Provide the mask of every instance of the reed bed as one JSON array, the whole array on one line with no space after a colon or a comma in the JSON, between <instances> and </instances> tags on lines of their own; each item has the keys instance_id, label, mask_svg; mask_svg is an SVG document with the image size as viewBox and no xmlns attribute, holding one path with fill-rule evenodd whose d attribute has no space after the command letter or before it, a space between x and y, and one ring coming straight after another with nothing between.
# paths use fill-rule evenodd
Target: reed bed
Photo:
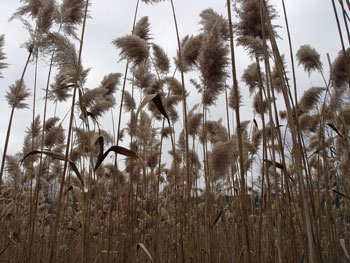
<instances>
[{"instance_id":1,"label":"reed bed","mask_svg":"<svg viewBox=\"0 0 350 263\"><path fill-rule=\"evenodd\" d=\"M331 1L342 48L333 61L328 54L319 54L316 49L306 43L293 52L293 36L289 32L288 10L282 0L283 13L277 14L276 8L267 0L233 0L221 1L228 8L225 16L208 7L199 14L201 30L182 37L178 22L176 1L146 0L137 1L129 34L110 38L125 68L124 72L108 72L96 88L86 87L90 69L84 67L85 30L89 25L91 3L87 0L23 0L11 19L19 19L31 35L25 45L27 59L19 79L9 86L5 98L11 110L4 142L0 178L0 262L278 262L349 262L350 232L350 165L349 130L350 118L350 35L348 30L350 7L349 0ZM176 56L172 60L153 37L148 16L138 17L138 9L166 1L175 30ZM24 133L23 147L15 154L8 154L8 147L12 142L12 126L18 110L27 111L32 121ZM302 67L310 79L316 74L323 80L323 85L306 88L297 87L296 67ZM251 62L241 76L237 75L236 46L243 47ZM6 36L0 35L0 77L6 78ZM253 119L245 120L242 106L247 100L242 94L242 88L249 89ZM278 43L280 26L287 32L289 55L281 54ZM36 107L38 85L44 87L44 111L40 114ZM48 72L46 81L37 78L39 60L45 60ZM210 114L218 104L224 104L226 112L219 119ZM26 81L28 67L34 67L34 84ZM277 16L284 17L284 25L275 25ZM60 108L69 108L67 115L60 115ZM321 62L321 56L328 56L328 65ZM54 114L47 112L54 107Z\"/></svg>"}]
</instances>

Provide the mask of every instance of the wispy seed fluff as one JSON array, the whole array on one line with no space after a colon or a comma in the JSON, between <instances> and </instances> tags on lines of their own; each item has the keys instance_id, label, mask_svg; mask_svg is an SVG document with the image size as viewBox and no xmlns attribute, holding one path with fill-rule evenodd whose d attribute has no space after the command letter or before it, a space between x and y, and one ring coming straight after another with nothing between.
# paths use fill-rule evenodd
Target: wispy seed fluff
<instances>
[{"instance_id":1,"label":"wispy seed fluff","mask_svg":"<svg viewBox=\"0 0 350 263\"><path fill-rule=\"evenodd\" d=\"M5 39L4 35L0 35L0 78L3 78L1 70L7 68L8 64L3 62L2 61L6 59L6 55L3 51L3 50L5 43Z\"/></svg>"},{"instance_id":2,"label":"wispy seed fluff","mask_svg":"<svg viewBox=\"0 0 350 263\"><path fill-rule=\"evenodd\" d=\"M305 91L303 95L299 101L298 106L299 106L299 110L303 112L301 113L307 113L315 107L318 102L321 95L321 93L326 89L319 87L312 87Z\"/></svg>"},{"instance_id":3,"label":"wispy seed fluff","mask_svg":"<svg viewBox=\"0 0 350 263\"><path fill-rule=\"evenodd\" d=\"M137 22L133 31L133 34L146 41L150 40L151 39L150 34L150 25L149 20L147 16L144 16Z\"/></svg>"},{"instance_id":4,"label":"wispy seed fluff","mask_svg":"<svg viewBox=\"0 0 350 263\"><path fill-rule=\"evenodd\" d=\"M19 109L27 108L29 104L24 103L24 101L30 94L24 83L24 81L17 80L14 84L10 85L5 97L7 98L8 104L12 107Z\"/></svg>"},{"instance_id":5,"label":"wispy seed fluff","mask_svg":"<svg viewBox=\"0 0 350 263\"><path fill-rule=\"evenodd\" d=\"M347 75L347 68L350 69L350 49L347 49L345 53L345 57L343 51L338 52L338 57L336 58L332 64L332 68L331 77L336 87L340 88L346 85L349 81L350 76Z\"/></svg>"},{"instance_id":6,"label":"wispy seed fluff","mask_svg":"<svg viewBox=\"0 0 350 263\"><path fill-rule=\"evenodd\" d=\"M258 67L257 63L252 63L246 68L242 76L242 79L249 88L250 93L251 95L254 91L256 87L257 88L259 84L259 75Z\"/></svg>"},{"instance_id":7,"label":"wispy seed fluff","mask_svg":"<svg viewBox=\"0 0 350 263\"><path fill-rule=\"evenodd\" d=\"M204 25L203 26L203 31L206 33L210 33L211 29L216 25L219 29L220 33L225 40L229 40L229 28L228 21L222 16L217 13L212 9L211 8L209 9L203 10L200 15L201 19L200 24Z\"/></svg>"},{"instance_id":8,"label":"wispy seed fluff","mask_svg":"<svg viewBox=\"0 0 350 263\"><path fill-rule=\"evenodd\" d=\"M226 77L227 77L226 67L228 62L227 58L228 50L222 38L219 27L214 26L209 33L204 36L201 49L198 58L202 84L204 85L203 100L203 104L210 106L214 104L217 97L220 94L224 87Z\"/></svg>"},{"instance_id":9,"label":"wispy seed fluff","mask_svg":"<svg viewBox=\"0 0 350 263\"><path fill-rule=\"evenodd\" d=\"M229 96L229 107L233 109L234 111L236 108L235 91L235 89L233 88L231 88ZM238 88L237 86L238 94L238 105L239 103L238 107L241 107L242 105L242 99L243 101L242 96L240 90L239 86Z\"/></svg>"},{"instance_id":10,"label":"wispy seed fluff","mask_svg":"<svg viewBox=\"0 0 350 263\"><path fill-rule=\"evenodd\" d=\"M117 48L121 49L120 53L121 59L124 59L129 60L136 66L140 65L140 64L148 59L149 55L149 47L146 41L135 35L128 35L123 37L116 39L112 42Z\"/></svg>"},{"instance_id":11,"label":"wispy seed fluff","mask_svg":"<svg viewBox=\"0 0 350 263\"><path fill-rule=\"evenodd\" d=\"M196 36L188 36L188 35L183 38L181 42L182 64L182 68L184 72L187 72L194 69L194 68L198 66L198 59L199 51L201 47L203 38L203 34L200 34ZM179 68L180 66L179 51L175 59L175 63Z\"/></svg>"},{"instance_id":12,"label":"wispy seed fluff","mask_svg":"<svg viewBox=\"0 0 350 263\"><path fill-rule=\"evenodd\" d=\"M309 74L313 71L316 70L321 70L322 68L322 64L320 60L320 56L318 52L313 48L309 45L302 45L297 52L296 55L299 65L303 65L305 71Z\"/></svg>"},{"instance_id":13,"label":"wispy seed fluff","mask_svg":"<svg viewBox=\"0 0 350 263\"><path fill-rule=\"evenodd\" d=\"M165 0L140 0L143 2L147 4L151 4L158 3L163 1Z\"/></svg>"},{"instance_id":14,"label":"wispy seed fluff","mask_svg":"<svg viewBox=\"0 0 350 263\"><path fill-rule=\"evenodd\" d=\"M63 2L61 6L61 16L62 22L66 30L64 31L72 33L76 26L81 24L83 20L84 16L84 12L85 2L84 0L63 0Z\"/></svg>"},{"instance_id":15,"label":"wispy seed fluff","mask_svg":"<svg viewBox=\"0 0 350 263\"><path fill-rule=\"evenodd\" d=\"M164 50L159 46L157 44L153 44L152 46L153 50L154 61L155 67L161 72L159 73L165 74L169 72L170 67L170 63L169 59L166 54Z\"/></svg>"},{"instance_id":16,"label":"wispy seed fluff","mask_svg":"<svg viewBox=\"0 0 350 263\"><path fill-rule=\"evenodd\" d=\"M225 142L219 142L214 145L213 150L211 156L211 162L213 171L215 175L215 177L220 177L225 175L231 162L233 162L236 157L237 159L237 152L234 150L238 148L236 146L233 139L230 140Z\"/></svg>"}]
</instances>

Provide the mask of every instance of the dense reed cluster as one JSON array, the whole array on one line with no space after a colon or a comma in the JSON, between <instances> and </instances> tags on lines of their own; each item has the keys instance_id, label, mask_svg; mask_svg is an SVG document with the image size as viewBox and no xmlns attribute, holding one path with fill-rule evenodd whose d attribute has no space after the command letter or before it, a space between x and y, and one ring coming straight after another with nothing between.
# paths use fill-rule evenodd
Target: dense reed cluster
<instances>
[{"instance_id":1,"label":"dense reed cluster","mask_svg":"<svg viewBox=\"0 0 350 263\"><path fill-rule=\"evenodd\" d=\"M319 53L308 44L302 45L295 54L296 60L310 78L316 73L325 81L323 86L311 87L297 93L295 69L287 70L286 62L277 45L278 31L283 25L273 25L278 11L266 0L227 0L227 17L210 8L199 13L201 30L193 35L180 36L173 0L166 1L173 14L177 43L176 57L172 59L152 36L148 17L136 18L137 10L143 6L137 1L134 24L130 34L114 37L111 41L125 66L125 73L108 72L96 88L87 87L90 69L83 66L84 33L90 6L89 0L21 0L21 5L11 19L20 19L31 35L25 46L28 56L22 75L9 86L5 98L11 110L3 152L0 177L0 262L296 262L349 262L350 232L350 178L350 143L349 139L350 109L350 49L343 48L328 67L322 64ZM36 84L25 82L28 66L38 63L38 58L46 61L49 71L45 85L44 114L36 114ZM15 111L29 108L32 112L32 122L24 134L23 147L14 156L7 153ZM252 63L238 77L235 56L235 44L243 46ZM240 92L246 88L252 97L253 120L242 119L241 106L245 99ZM5 35L0 35L0 77L6 77ZM218 103L226 105L226 112L217 119L209 113ZM340 5L346 27L349 23L350 3L346 0L347 5ZM59 116L56 109L71 104L68 116ZM196 104L189 105L187 98L198 93ZM108 132L101 123L112 122L113 133ZM141 0L146 4L156 4L162 0ZM52 117L46 112L49 106L56 108ZM285 8L283 16L288 20ZM28 101L33 94L33 102Z\"/></svg>"}]
</instances>

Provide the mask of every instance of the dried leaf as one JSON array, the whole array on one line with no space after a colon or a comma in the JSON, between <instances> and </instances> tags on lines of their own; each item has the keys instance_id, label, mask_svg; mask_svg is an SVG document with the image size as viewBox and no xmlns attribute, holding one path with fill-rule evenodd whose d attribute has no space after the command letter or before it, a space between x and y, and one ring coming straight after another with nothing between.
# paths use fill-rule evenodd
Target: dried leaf
<instances>
[{"instance_id":1,"label":"dried leaf","mask_svg":"<svg viewBox=\"0 0 350 263\"><path fill-rule=\"evenodd\" d=\"M138 245L142 248L149 258L150 258L151 262L153 262L152 256L151 255L147 249L144 245L143 243L138 243Z\"/></svg>"},{"instance_id":2,"label":"dried leaf","mask_svg":"<svg viewBox=\"0 0 350 263\"><path fill-rule=\"evenodd\" d=\"M148 94L150 95L146 95L142 102L141 101L140 105L137 110L136 115L136 120L138 116L138 115L143 108L151 101L153 101L153 102L158 109L161 114L167 119L169 123L169 119L167 114L163 105L159 94Z\"/></svg>"},{"instance_id":3,"label":"dried leaf","mask_svg":"<svg viewBox=\"0 0 350 263\"><path fill-rule=\"evenodd\" d=\"M275 162L277 168L282 169L280 170L284 170L284 166L281 164L277 162ZM269 160L266 159L262 160L268 163L268 164L273 165L273 162Z\"/></svg>"},{"instance_id":4,"label":"dried leaf","mask_svg":"<svg viewBox=\"0 0 350 263\"><path fill-rule=\"evenodd\" d=\"M344 239L340 239L340 243L343 250L348 260L350 260L350 255L349 257L348 251L345 244L345 240Z\"/></svg>"},{"instance_id":5,"label":"dried leaf","mask_svg":"<svg viewBox=\"0 0 350 263\"><path fill-rule=\"evenodd\" d=\"M28 157L31 155L40 153L48 155L49 157L63 161L65 161L66 157L62 153L58 152L50 151L43 151L35 150L37 151L32 151L25 155L22 160L21 163ZM80 173L77 167L73 161L68 158L67 161L70 163L71 167L76 174L82 185L84 186L84 183Z\"/></svg>"},{"instance_id":6,"label":"dried leaf","mask_svg":"<svg viewBox=\"0 0 350 263\"><path fill-rule=\"evenodd\" d=\"M134 158L132 159L140 158L136 153L123 147L119 146L111 146L106 152L101 155L99 155L95 168L95 172L101 164L111 151L115 152L115 153L123 155L129 157Z\"/></svg>"}]
</instances>

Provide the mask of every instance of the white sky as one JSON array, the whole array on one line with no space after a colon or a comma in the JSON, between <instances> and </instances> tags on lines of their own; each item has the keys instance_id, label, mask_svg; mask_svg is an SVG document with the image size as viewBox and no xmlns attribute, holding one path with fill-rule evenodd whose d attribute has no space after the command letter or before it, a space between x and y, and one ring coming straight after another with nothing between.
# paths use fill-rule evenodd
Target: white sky
<instances>
[{"instance_id":1,"label":"white sky","mask_svg":"<svg viewBox=\"0 0 350 263\"><path fill-rule=\"evenodd\" d=\"M92 67L88 77L87 88L94 88L98 86L104 75L114 72L123 73L125 68L124 62L119 62L118 52L110 42L115 39L131 32L136 0L91 0L90 12L91 18L87 23L82 59L85 68ZM307 0L285 0L293 44L294 54L302 44L310 44L320 53L326 75L328 76L328 65L325 54L329 53L333 61L341 47L332 7L331 1ZM0 11L0 34L5 34L5 46L4 50L7 56L6 62L10 64L8 68L2 71L4 78L0 79L0 150L2 154L9 118L10 109L5 98L6 91L9 86L19 79L28 53L21 46L28 38L28 34L18 20L8 22L9 18L21 4L20 1L8 0L1 0ZM142 1L139 7L138 18L149 16L153 41L164 48L171 59L175 56L176 48L176 38L170 2L166 0L161 3L153 5L145 5ZM181 37L190 34L197 34L199 30L200 12L208 7L227 17L226 0L174 0ZM13 154L21 150L23 139L23 132L31 121L32 113L29 109L16 111L11 134L8 154ZM312 74L310 79L301 67L297 67L297 85L299 94L311 85L320 86L322 83L318 74ZM283 26L278 31L283 40L279 40L281 53L285 53L289 65L289 52L281 5L281 0L271 0L270 3L276 5L280 18L274 23ZM250 63L249 56L239 47L236 51L236 63L238 70L238 78L240 79L243 71ZM241 84L242 93L244 97L241 119L252 119L251 101L248 90ZM40 63L38 80L39 98L45 94L40 90L45 87L48 69L44 63ZM222 96L218 102L216 107L211 110L211 118L216 120L223 116L225 122L225 115L221 115L225 110ZM24 79L28 88L33 89L34 64L31 64ZM199 102L199 98L188 84L187 88L191 93L189 100L189 106ZM37 114L42 114L42 101L38 99ZM53 109L49 110L48 117L52 116ZM32 104L32 96L26 102ZM63 117L66 108L61 107ZM105 128L111 131L110 126Z\"/></svg>"}]
</instances>

